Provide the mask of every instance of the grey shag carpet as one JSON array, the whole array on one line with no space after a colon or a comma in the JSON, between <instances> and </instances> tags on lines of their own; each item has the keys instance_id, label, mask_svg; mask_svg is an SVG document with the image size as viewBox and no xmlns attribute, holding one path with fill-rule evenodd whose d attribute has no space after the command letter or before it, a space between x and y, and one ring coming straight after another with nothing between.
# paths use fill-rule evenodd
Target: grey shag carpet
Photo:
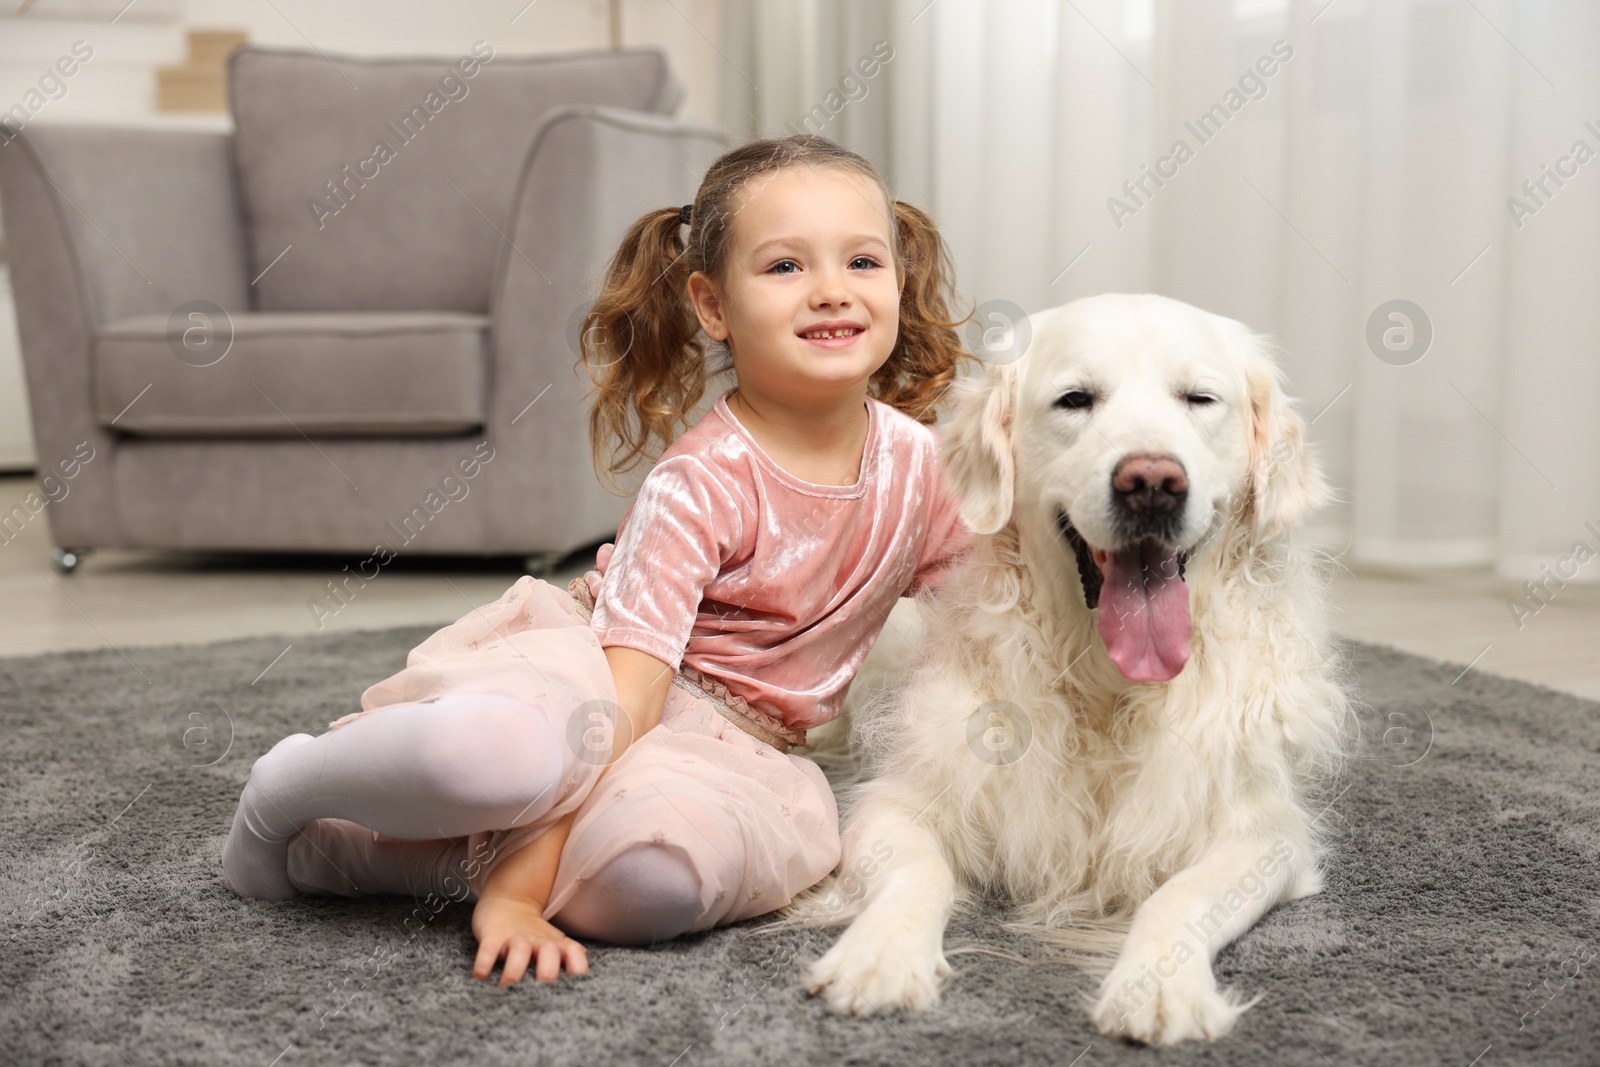
<instances>
[{"instance_id":1,"label":"grey shag carpet","mask_svg":"<svg viewBox=\"0 0 1600 1067\"><path fill-rule=\"evenodd\" d=\"M1600 704L1509 680L1454 667L1359 643L1344 644L1367 701L1359 758L1327 792L1337 843L1325 892L1278 908L1217 960L1220 981L1264 997L1222 1042L1158 1051L1119 1043L1094 1032L1079 1001L1091 982L1038 943L1000 928L1001 912L955 923L946 942L958 976L933 1013L852 1020L831 1016L802 990L799 966L831 945L835 931L792 931L751 939L753 922L645 949L592 946L590 975L500 990L471 979L470 903L447 903L436 915L409 899L308 899L274 905L237 899L220 880L219 849L252 760L289 732L313 731L355 706L361 688L397 669L430 628L0 659L0 847L3 851L0 1064L188 1064L290 1067L301 1064L840 1064L1449 1064L1597 1064L1600 1051ZM983 946L1034 964L961 949Z\"/></svg>"}]
</instances>

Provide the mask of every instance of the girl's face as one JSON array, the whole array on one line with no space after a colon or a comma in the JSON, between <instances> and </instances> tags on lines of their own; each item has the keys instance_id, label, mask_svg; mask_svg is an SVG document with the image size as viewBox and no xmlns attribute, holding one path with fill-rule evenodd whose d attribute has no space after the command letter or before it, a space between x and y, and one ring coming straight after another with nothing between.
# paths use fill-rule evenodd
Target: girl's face
<instances>
[{"instance_id":1,"label":"girl's face","mask_svg":"<svg viewBox=\"0 0 1600 1067\"><path fill-rule=\"evenodd\" d=\"M897 340L901 282L896 276L889 209L877 184L863 177L835 170L800 166L785 168L752 183L738 202L731 223L733 246L723 286L715 286L698 271L689 280L690 295L707 335L728 342L741 389L796 399L825 401L859 390L887 360ZM848 335L819 340L805 337L829 322Z\"/></svg>"}]
</instances>

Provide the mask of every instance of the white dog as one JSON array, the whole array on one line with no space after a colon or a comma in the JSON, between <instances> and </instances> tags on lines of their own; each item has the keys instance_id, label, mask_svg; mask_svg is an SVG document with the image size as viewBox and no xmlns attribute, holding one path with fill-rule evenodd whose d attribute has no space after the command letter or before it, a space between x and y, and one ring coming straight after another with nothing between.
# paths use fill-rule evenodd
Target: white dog
<instances>
[{"instance_id":1,"label":"white dog","mask_svg":"<svg viewBox=\"0 0 1600 1067\"><path fill-rule=\"evenodd\" d=\"M855 727L876 773L847 796L841 869L786 910L791 925L853 924L807 974L807 988L843 1014L931 1006L950 972L942 940L952 910L987 890L1008 894L1033 929L1127 932L1091 1006L1102 1032L1157 1044L1225 1034L1248 1004L1216 986L1212 958L1277 903L1319 890L1319 845L1306 790L1338 764L1350 705L1324 619L1325 560L1299 541L1294 527L1330 496L1266 342L1239 323L1161 296L1106 294L1031 315L1032 343L1021 360L963 381L941 439L944 468L978 544L941 590L918 603L925 631L905 686Z\"/></svg>"}]
</instances>

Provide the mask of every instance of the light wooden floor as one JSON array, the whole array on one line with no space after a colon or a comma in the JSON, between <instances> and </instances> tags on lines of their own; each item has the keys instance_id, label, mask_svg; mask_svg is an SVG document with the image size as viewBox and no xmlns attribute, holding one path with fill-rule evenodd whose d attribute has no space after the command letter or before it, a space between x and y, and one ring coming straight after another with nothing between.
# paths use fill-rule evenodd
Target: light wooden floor
<instances>
[{"instance_id":1,"label":"light wooden floor","mask_svg":"<svg viewBox=\"0 0 1600 1067\"><path fill-rule=\"evenodd\" d=\"M0 549L0 656L77 649L215 641L253 635L282 634L287 648L301 634L450 622L475 606L493 601L523 573L515 561L459 561L395 560L332 615L313 613L308 602L327 603L325 583L339 576L348 559L222 556L115 550L92 554L74 575L59 575L52 565L45 514L40 514ZM1507 602L1521 593L1483 568L1393 574L1360 567L1346 574L1333 604L1338 630L1355 638L1550 686L1600 701L1600 587L1568 585L1519 629ZM36 485L30 477L0 476L0 515ZM593 563L582 559L547 580L561 585Z\"/></svg>"}]
</instances>

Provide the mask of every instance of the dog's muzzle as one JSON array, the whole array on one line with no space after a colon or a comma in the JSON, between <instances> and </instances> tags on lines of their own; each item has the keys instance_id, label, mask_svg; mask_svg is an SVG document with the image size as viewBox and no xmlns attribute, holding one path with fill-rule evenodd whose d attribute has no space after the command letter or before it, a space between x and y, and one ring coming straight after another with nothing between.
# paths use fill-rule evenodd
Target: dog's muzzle
<instances>
[{"instance_id":1,"label":"dog's muzzle","mask_svg":"<svg viewBox=\"0 0 1600 1067\"><path fill-rule=\"evenodd\" d=\"M1064 510L1057 507L1056 522L1059 532L1074 551L1086 605L1091 610L1097 609L1104 578L1102 570L1094 560L1092 549L1073 525ZM1185 550L1177 554L1179 580L1183 581L1188 554Z\"/></svg>"},{"instance_id":2,"label":"dog's muzzle","mask_svg":"<svg viewBox=\"0 0 1600 1067\"><path fill-rule=\"evenodd\" d=\"M1117 463L1111 475L1111 492L1112 514L1121 542L1151 539L1170 544L1176 540L1182 528L1189 484L1185 467L1175 456L1163 453L1138 452L1125 455Z\"/></svg>"},{"instance_id":3,"label":"dog's muzzle","mask_svg":"<svg viewBox=\"0 0 1600 1067\"><path fill-rule=\"evenodd\" d=\"M1057 508L1056 523L1065 541L1073 547L1087 607L1097 611L1097 626L1108 656L1127 680L1139 682L1164 682L1176 677L1188 660L1193 626L1185 577L1187 554L1155 538L1140 538L1109 550L1096 550L1078 532L1063 509Z\"/></svg>"}]
</instances>

